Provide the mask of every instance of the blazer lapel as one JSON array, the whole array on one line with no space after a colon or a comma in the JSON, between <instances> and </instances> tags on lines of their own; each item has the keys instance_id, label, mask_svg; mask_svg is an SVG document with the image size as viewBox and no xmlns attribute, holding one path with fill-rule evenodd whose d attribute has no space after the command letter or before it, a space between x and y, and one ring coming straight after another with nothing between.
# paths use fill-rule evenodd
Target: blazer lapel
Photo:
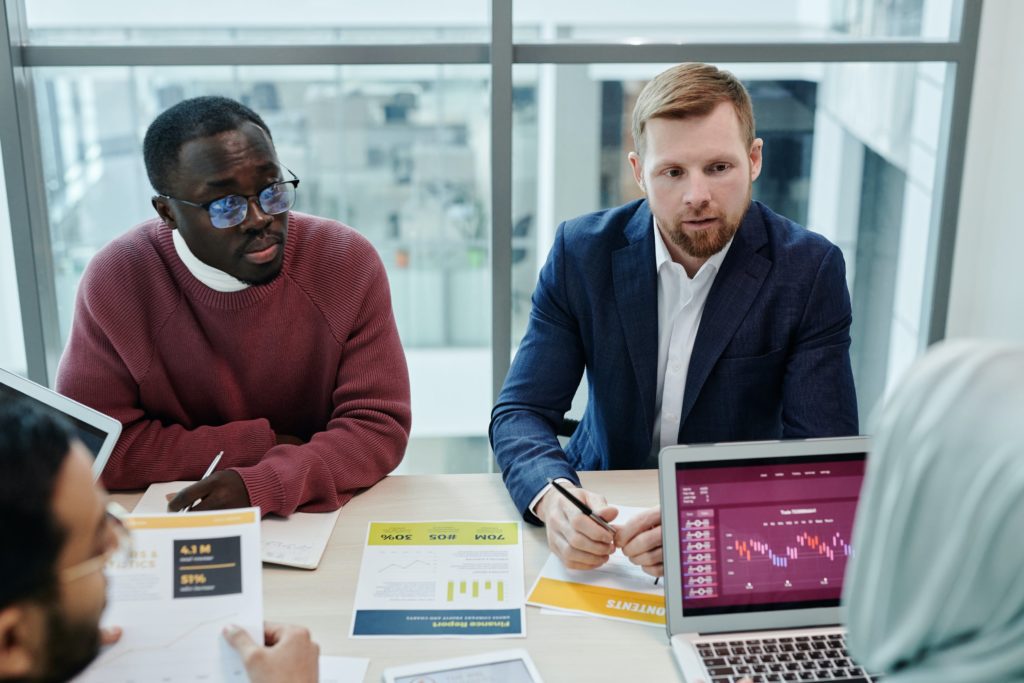
<instances>
[{"instance_id":1,"label":"blazer lapel","mask_svg":"<svg viewBox=\"0 0 1024 683\"><path fill-rule=\"evenodd\" d=\"M772 261L756 252L767 242L766 230L758 204L752 203L745 216L708 295L695 340L687 375L680 421L680 431L685 423L711 370L735 333L757 295L771 267Z\"/></svg>"},{"instance_id":2,"label":"blazer lapel","mask_svg":"<svg viewBox=\"0 0 1024 683\"><path fill-rule=\"evenodd\" d=\"M624 232L629 244L613 252L612 259L614 291L625 340L641 397L645 425L652 426L656 383L658 325L657 298L657 283L654 265L653 218L645 201L626 225ZM652 438L649 426L645 431L647 442Z\"/></svg>"}]
</instances>

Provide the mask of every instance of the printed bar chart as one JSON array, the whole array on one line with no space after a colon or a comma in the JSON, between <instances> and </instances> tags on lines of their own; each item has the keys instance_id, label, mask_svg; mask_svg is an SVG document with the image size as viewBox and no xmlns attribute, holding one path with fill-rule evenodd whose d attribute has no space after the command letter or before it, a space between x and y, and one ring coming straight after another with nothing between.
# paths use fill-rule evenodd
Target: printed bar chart
<instances>
[{"instance_id":1,"label":"printed bar chart","mask_svg":"<svg viewBox=\"0 0 1024 683\"><path fill-rule=\"evenodd\" d=\"M468 600L485 598L503 602L505 598L505 586L504 581L474 581L458 581L458 591L456 591L456 581L448 581L446 589L446 602L456 602L462 600Z\"/></svg>"}]
</instances>

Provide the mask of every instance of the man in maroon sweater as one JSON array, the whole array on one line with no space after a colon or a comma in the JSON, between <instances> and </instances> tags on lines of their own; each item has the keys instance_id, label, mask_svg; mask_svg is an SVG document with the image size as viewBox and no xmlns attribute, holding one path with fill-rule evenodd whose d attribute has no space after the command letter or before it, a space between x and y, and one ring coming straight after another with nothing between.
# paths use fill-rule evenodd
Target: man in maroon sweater
<instances>
[{"instance_id":1,"label":"man in maroon sweater","mask_svg":"<svg viewBox=\"0 0 1024 683\"><path fill-rule=\"evenodd\" d=\"M125 430L102 475L110 489L142 488L153 482L200 478L218 452L224 452L216 473L183 491L169 503L173 511L197 502L195 510L258 505L264 514L334 510L393 470L403 457L411 422L408 371L393 316L386 273L378 254L365 238L341 223L292 211L298 179L278 161L269 130L256 112L221 96L182 101L159 116L145 134L144 155L157 216L114 240L95 256L81 280L72 331L58 371L57 391L121 420Z\"/></svg>"}]
</instances>

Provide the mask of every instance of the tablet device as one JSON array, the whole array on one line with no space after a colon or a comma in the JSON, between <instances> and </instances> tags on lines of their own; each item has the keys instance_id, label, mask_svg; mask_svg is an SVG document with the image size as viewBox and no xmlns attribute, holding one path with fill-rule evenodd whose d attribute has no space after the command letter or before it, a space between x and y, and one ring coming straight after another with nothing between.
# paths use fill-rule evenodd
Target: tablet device
<instances>
[{"instance_id":1,"label":"tablet device","mask_svg":"<svg viewBox=\"0 0 1024 683\"><path fill-rule=\"evenodd\" d=\"M521 649L512 649L476 655L386 668L381 679L386 683L465 683L469 681L476 683L542 683L542 679L527 652Z\"/></svg>"},{"instance_id":2,"label":"tablet device","mask_svg":"<svg viewBox=\"0 0 1024 683\"><path fill-rule=\"evenodd\" d=\"M94 459L92 470L94 481L98 479L121 433L122 426L119 421L59 394L45 387L0 368L0 402L13 399L25 400L61 418L70 425L77 437L92 454Z\"/></svg>"}]
</instances>

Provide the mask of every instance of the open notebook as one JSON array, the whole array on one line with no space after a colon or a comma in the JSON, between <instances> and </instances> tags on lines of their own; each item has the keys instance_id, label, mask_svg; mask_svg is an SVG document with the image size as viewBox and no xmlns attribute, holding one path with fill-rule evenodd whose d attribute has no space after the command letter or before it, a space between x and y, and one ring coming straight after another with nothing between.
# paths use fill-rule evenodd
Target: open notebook
<instances>
[{"instance_id":1,"label":"open notebook","mask_svg":"<svg viewBox=\"0 0 1024 683\"><path fill-rule=\"evenodd\" d=\"M261 523L262 562L315 570L320 561L340 513L340 509L330 513L308 513L296 512L287 518L271 515L264 517ZM174 494L194 482L178 481L152 484L132 512L136 514L167 512L167 494Z\"/></svg>"}]
</instances>

